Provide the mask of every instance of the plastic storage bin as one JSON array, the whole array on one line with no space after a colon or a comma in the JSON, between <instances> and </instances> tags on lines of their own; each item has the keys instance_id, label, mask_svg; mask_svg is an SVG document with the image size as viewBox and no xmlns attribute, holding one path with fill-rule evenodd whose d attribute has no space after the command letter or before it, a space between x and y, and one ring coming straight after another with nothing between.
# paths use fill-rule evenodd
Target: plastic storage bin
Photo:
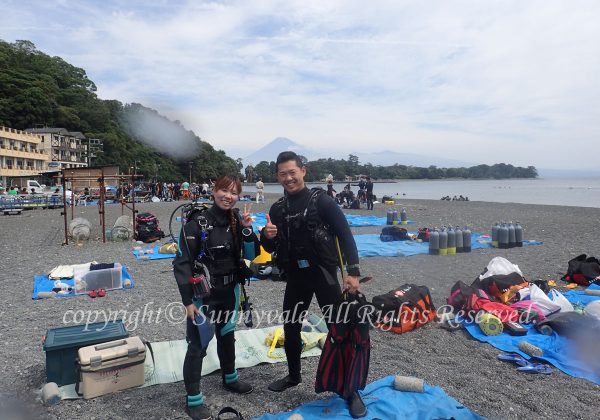
<instances>
[{"instance_id":1,"label":"plastic storage bin","mask_svg":"<svg viewBox=\"0 0 600 420\"><path fill-rule=\"evenodd\" d=\"M116 289L120 289L123 287L122 270L121 264L115 262L115 267L113 268L99 270L89 271L81 275L80 279L76 278L76 282L82 281L85 287L82 288L82 293L86 293L92 290L103 289L107 290Z\"/></svg>"},{"instance_id":2,"label":"plastic storage bin","mask_svg":"<svg viewBox=\"0 0 600 420\"><path fill-rule=\"evenodd\" d=\"M79 348L110 341L127 338L129 335L122 321L101 322L97 323L54 328L47 331L43 347L46 354L46 370L47 382L54 382L60 386L74 383L78 380L76 366L76 359Z\"/></svg>"}]
</instances>

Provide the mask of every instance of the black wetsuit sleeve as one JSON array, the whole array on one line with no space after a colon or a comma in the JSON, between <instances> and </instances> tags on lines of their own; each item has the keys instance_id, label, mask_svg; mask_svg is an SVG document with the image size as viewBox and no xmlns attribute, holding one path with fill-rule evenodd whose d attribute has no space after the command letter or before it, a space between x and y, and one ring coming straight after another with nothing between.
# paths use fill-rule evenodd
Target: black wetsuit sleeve
<instances>
[{"instance_id":1,"label":"black wetsuit sleeve","mask_svg":"<svg viewBox=\"0 0 600 420\"><path fill-rule=\"evenodd\" d=\"M360 276L360 272L358 268L359 261L358 252L355 241L345 216L342 211L332 198L325 194L321 194L317 202L317 211L323 222L330 226L333 232L338 238L340 243L340 247L346 260L346 265L353 267L348 269L348 274L355 276Z\"/></svg>"},{"instance_id":2,"label":"black wetsuit sleeve","mask_svg":"<svg viewBox=\"0 0 600 420\"><path fill-rule=\"evenodd\" d=\"M178 246L179 250L173 262L173 268L174 274L182 299L183 304L186 306L192 303L193 293L192 286L189 281L193 275L192 268L195 259L199 252L200 236L200 229L196 221L190 221L184 225L180 233Z\"/></svg>"}]
</instances>

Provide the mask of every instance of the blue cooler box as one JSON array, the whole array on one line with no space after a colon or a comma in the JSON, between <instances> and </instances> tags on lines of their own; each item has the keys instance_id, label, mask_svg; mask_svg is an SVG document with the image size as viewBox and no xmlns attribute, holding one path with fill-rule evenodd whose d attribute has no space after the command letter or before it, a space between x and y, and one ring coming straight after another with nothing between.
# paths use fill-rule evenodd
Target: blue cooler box
<instances>
[{"instance_id":1,"label":"blue cooler box","mask_svg":"<svg viewBox=\"0 0 600 420\"><path fill-rule=\"evenodd\" d=\"M76 372L76 359L79 348L105 342L127 338L129 335L122 321L101 322L97 323L54 328L47 331L43 346L46 356L46 366L47 382L54 382L59 386L76 383L79 379Z\"/></svg>"}]
</instances>

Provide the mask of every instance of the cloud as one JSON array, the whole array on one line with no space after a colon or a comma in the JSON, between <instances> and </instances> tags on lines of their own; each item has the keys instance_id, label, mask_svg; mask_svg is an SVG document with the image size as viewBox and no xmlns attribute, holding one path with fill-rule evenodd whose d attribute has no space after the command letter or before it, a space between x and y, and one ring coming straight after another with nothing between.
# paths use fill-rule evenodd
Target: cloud
<instances>
[{"instance_id":1,"label":"cloud","mask_svg":"<svg viewBox=\"0 0 600 420\"><path fill-rule=\"evenodd\" d=\"M0 18L0 38L10 41L28 38L47 54L60 56L87 71L101 97L145 104L181 122L216 147L229 149L258 147L281 135L312 148L325 144L344 151L375 151L393 148L412 153L433 153L450 158L494 163L500 160L521 165L561 167L574 150L598 149L600 85L593 82L600 71L600 4L590 0L572 4L559 0L505 1L373 1L272 1L82 2L67 0L61 2L23 1L2 1L5 12ZM573 164L594 167L595 162Z\"/></svg>"}]
</instances>

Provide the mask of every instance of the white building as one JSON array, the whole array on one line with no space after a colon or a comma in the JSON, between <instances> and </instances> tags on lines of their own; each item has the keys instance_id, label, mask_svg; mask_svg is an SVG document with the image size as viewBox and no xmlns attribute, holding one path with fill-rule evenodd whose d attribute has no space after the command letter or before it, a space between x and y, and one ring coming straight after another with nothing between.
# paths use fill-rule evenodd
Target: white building
<instances>
[{"instance_id":1,"label":"white building","mask_svg":"<svg viewBox=\"0 0 600 420\"><path fill-rule=\"evenodd\" d=\"M87 138L80 132L70 132L63 128L56 128L45 127L41 128L34 128L26 129L25 131L39 136L41 140L41 147L49 155L50 161L49 165L51 170L88 167L87 160L88 155L87 148Z\"/></svg>"}]
</instances>

